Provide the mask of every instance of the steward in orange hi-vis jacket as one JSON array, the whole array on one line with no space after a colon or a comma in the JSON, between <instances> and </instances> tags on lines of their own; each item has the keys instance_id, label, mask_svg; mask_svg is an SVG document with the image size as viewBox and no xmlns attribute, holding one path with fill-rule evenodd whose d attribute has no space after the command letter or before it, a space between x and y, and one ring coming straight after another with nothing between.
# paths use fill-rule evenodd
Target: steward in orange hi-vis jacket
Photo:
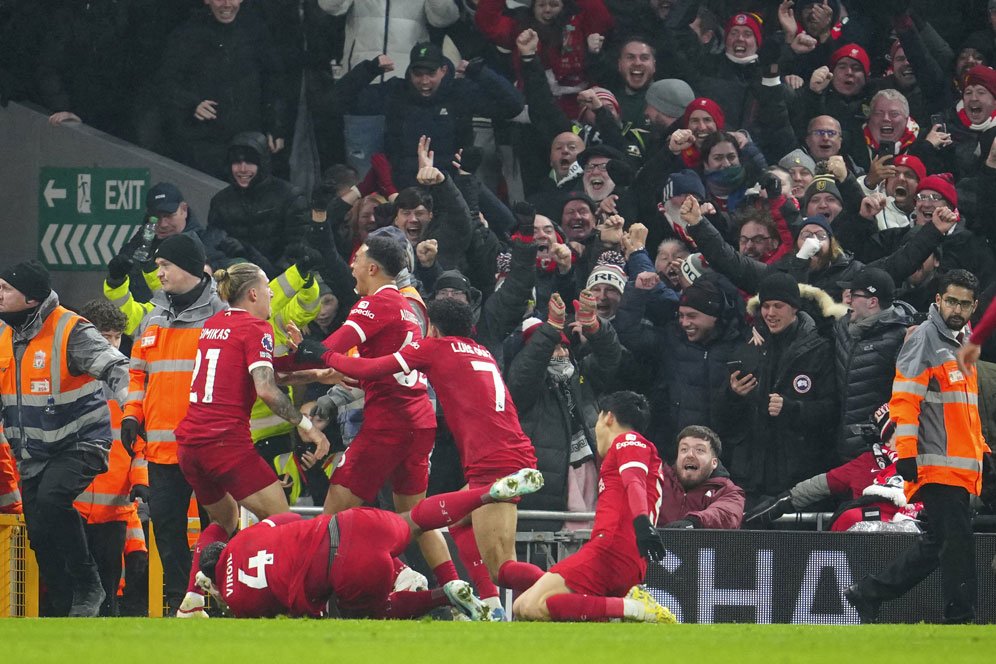
<instances>
[{"instance_id":1,"label":"steward in orange hi-vis jacket","mask_svg":"<svg viewBox=\"0 0 996 664\"><path fill-rule=\"evenodd\" d=\"M973 366L966 374L957 365L956 354L968 336L967 324L977 304L979 282L969 271L955 269L942 276L935 302L930 308L927 321L914 330L903 345L898 358L890 412L896 426L898 460L895 467L905 480L906 498L923 502L921 515L924 531L919 539L883 572L867 577L847 589L845 595L858 612L863 622L874 622L881 602L902 596L940 566L942 570L943 619L949 623L974 622L976 601L975 552L968 495L979 495L982 486L983 458L991 452L982 435L978 403L977 371Z\"/></svg>"}]
</instances>

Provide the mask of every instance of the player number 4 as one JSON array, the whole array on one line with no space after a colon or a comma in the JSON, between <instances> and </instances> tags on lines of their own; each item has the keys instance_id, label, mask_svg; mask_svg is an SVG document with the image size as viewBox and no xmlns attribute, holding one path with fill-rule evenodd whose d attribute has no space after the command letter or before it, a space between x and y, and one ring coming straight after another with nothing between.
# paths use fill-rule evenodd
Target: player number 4
<instances>
[{"instance_id":1,"label":"player number 4","mask_svg":"<svg viewBox=\"0 0 996 664\"><path fill-rule=\"evenodd\" d=\"M471 361L472 368L476 371L482 371L491 373L495 390L495 408L496 412L505 412L505 388L499 373L497 366L491 363L482 361Z\"/></svg>"},{"instance_id":2,"label":"player number 4","mask_svg":"<svg viewBox=\"0 0 996 664\"><path fill-rule=\"evenodd\" d=\"M207 361L207 370L204 385L204 394L201 403L211 403L213 400L213 394L214 384L218 362L220 355L221 349L217 348L208 349L205 354ZM196 381L202 362L202 354L200 349L198 349L194 366L192 383ZM198 403L198 394L191 390L189 399L191 403Z\"/></svg>"},{"instance_id":3,"label":"player number 4","mask_svg":"<svg viewBox=\"0 0 996 664\"><path fill-rule=\"evenodd\" d=\"M243 570L238 569L238 578L239 582L253 589L261 589L267 587L266 566L274 564L274 555L265 550L261 550L254 556L248 559L248 566L250 570L256 570L256 575L252 576Z\"/></svg>"}]
</instances>

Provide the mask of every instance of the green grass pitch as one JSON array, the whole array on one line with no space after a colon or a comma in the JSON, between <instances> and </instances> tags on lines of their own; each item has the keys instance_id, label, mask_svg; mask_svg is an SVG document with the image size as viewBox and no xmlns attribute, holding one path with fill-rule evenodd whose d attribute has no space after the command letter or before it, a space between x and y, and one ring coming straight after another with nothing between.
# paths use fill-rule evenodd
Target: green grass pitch
<instances>
[{"instance_id":1,"label":"green grass pitch","mask_svg":"<svg viewBox=\"0 0 996 664\"><path fill-rule=\"evenodd\" d=\"M537 624L481 624L425 621L245 620L219 619L188 621L160 619L0 619L0 661L21 664L50 661L77 664L130 662L139 664L236 663L312 664L317 662L379 664L459 664L467 662L503 662L507 664L600 663L652 664L826 662L834 664L861 664L886 661L913 663L993 662L996 651L996 626L883 625L844 627L765 625Z\"/></svg>"}]
</instances>

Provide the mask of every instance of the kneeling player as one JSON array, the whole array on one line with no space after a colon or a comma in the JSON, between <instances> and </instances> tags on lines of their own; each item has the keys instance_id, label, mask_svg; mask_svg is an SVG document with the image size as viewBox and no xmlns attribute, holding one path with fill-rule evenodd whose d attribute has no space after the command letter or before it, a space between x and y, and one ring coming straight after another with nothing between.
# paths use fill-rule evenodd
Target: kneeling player
<instances>
[{"instance_id":1,"label":"kneeling player","mask_svg":"<svg viewBox=\"0 0 996 664\"><path fill-rule=\"evenodd\" d=\"M538 489L537 483L523 481L523 475L536 472L525 468L486 487L432 496L417 503L411 512L399 514L371 508L356 508L307 520L293 513L279 514L237 534L227 544L220 542L205 545L199 559L199 583L226 604L235 617L267 617L283 614L295 616L320 616L331 598L343 617L406 618L421 616L436 607L452 604L473 620L491 620L491 609L474 596L468 583L456 579L435 590L391 592L395 576L395 558L421 533L455 523L483 505L512 500Z\"/></svg>"},{"instance_id":2,"label":"kneeling player","mask_svg":"<svg viewBox=\"0 0 996 664\"><path fill-rule=\"evenodd\" d=\"M219 296L233 308L214 315L205 322L200 332L187 413L176 431L179 467L213 522L202 533L195 548L195 560L202 542L226 539L237 528L239 504L261 519L290 510L287 499L273 469L256 452L250 436L250 412L257 395L279 416L297 426L302 440L316 444L319 458L327 453L329 444L325 436L307 418L302 416L276 384L273 363L273 332L270 322L270 288L266 276L260 268L250 263L240 263L215 272ZM192 566L188 591L177 613L177 617L205 617L203 596L194 583L197 566Z\"/></svg>"},{"instance_id":3,"label":"kneeling player","mask_svg":"<svg viewBox=\"0 0 996 664\"><path fill-rule=\"evenodd\" d=\"M645 398L633 392L621 391L602 398L595 430L599 455L603 457L600 471L598 504L591 538L577 553L554 565L514 602L513 613L519 620L602 621L617 619L639 622L672 623L677 621L670 611L656 603L648 593L639 587L646 574L647 558L662 558L666 551L655 527L661 497L661 461L654 446L636 431L645 427L649 419L649 407Z\"/></svg>"}]
</instances>

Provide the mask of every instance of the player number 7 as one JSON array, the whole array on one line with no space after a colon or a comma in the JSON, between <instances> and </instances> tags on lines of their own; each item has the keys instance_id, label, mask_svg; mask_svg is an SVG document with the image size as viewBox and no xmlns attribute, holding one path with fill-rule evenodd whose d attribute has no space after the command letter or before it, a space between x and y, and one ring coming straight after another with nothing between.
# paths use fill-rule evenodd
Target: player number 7
<instances>
[{"instance_id":1,"label":"player number 7","mask_svg":"<svg viewBox=\"0 0 996 664\"><path fill-rule=\"evenodd\" d=\"M495 392L495 408L496 412L505 412L505 389L498 370L494 364L482 361L471 361L472 368L476 371L490 372L492 376Z\"/></svg>"}]
</instances>

